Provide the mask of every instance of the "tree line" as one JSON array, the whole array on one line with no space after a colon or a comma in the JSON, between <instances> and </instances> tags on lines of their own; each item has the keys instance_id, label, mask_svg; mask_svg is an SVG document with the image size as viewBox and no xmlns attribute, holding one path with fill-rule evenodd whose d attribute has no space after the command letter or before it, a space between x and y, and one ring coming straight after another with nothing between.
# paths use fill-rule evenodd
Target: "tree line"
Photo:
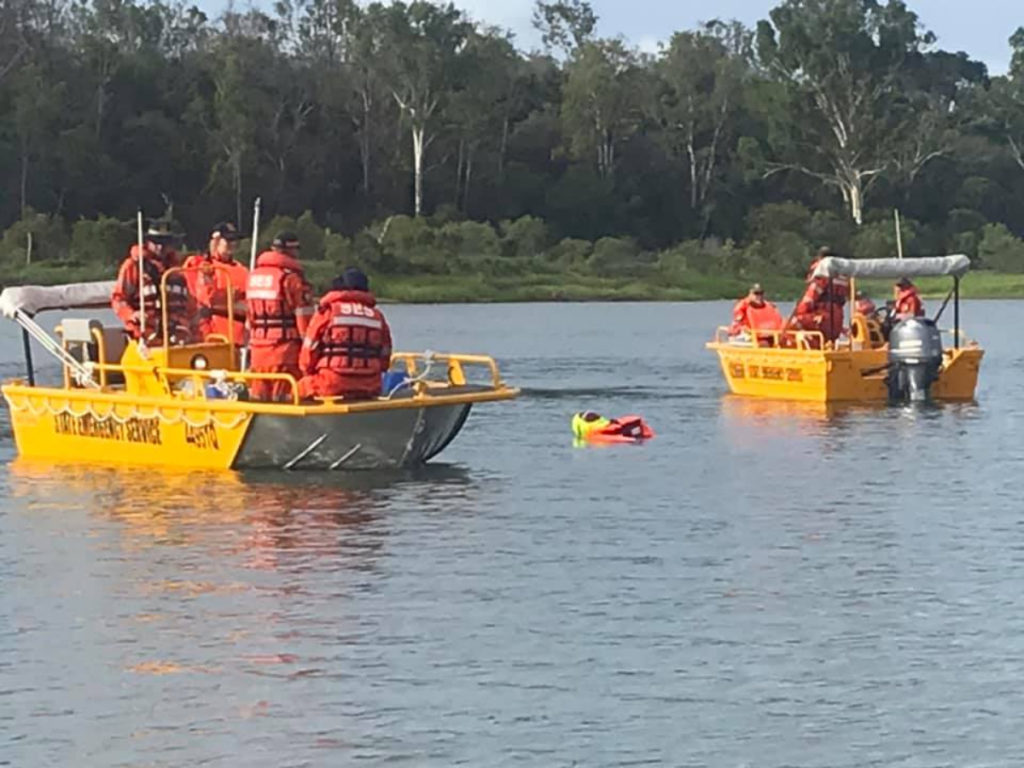
<instances>
[{"instance_id":1,"label":"tree line","mask_svg":"<svg viewBox=\"0 0 1024 768\"><path fill-rule=\"evenodd\" d=\"M902 211L904 247L911 253L967 252L995 269L1024 269L1024 28L1008 38L1014 55L1007 75L993 76L967 53L945 51L905 2L868 0L783 0L754 28L719 19L672 35L656 54L643 54L623 39L598 36L598 19L586 0L538 0L533 17L545 48L523 52L508 32L475 21L453 6L422 1L280 0L271 11L229 9L215 20L184 2L121 0L6 0L0 7L0 105L0 262L24 259L29 240L38 259L104 259L103 249L130 240L136 208L174 221L198 248L212 223L229 216L246 226L254 197L283 221L305 221L318 257L357 260L375 269L395 272L500 271L505 261L615 273L656 263L663 272L776 269L797 275L818 243L852 255L883 256L895 252L892 209Z\"/></svg>"}]
</instances>

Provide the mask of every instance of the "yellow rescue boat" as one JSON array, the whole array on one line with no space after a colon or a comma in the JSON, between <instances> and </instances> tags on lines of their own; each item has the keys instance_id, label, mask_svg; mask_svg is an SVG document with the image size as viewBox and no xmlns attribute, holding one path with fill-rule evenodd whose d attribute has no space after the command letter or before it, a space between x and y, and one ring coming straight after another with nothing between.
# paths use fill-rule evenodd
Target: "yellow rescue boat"
<instances>
[{"instance_id":1,"label":"yellow rescue boat","mask_svg":"<svg viewBox=\"0 0 1024 768\"><path fill-rule=\"evenodd\" d=\"M867 317L854 312L854 301L850 301L849 329L834 343L826 341L820 332L755 330L753 337L730 338L728 328L720 327L706 347L718 354L722 370L731 392L742 396L818 402L876 402L933 399L969 401L974 398L983 351L976 341L966 339L961 333L959 294L961 277L970 269L970 260L964 255L942 257L858 260L831 257L820 260L812 276L825 278L850 277L853 297L857 278L897 279L902 277L951 276L954 284L935 319L913 318L893 323L880 316ZM951 298L953 302L953 328L948 332L951 342L945 346L937 322Z\"/></svg>"},{"instance_id":2,"label":"yellow rescue boat","mask_svg":"<svg viewBox=\"0 0 1024 768\"><path fill-rule=\"evenodd\" d=\"M2 385L19 454L25 458L169 467L224 469L264 468L329 470L404 466L429 461L456 437L474 404L515 399L520 391L505 384L494 360L485 356L430 353L394 353L391 363L405 369L402 383L378 399L346 402L342 398L300 402L296 380L288 374L257 374L240 370L240 349L229 339L179 346L148 347L126 339L122 328L105 327L98 319L64 317L53 338L32 319L39 311L108 308L113 282L47 287L29 286L5 289L0 296L0 312L22 326L27 376ZM34 339L60 362L62 380L49 386L37 383L29 339ZM246 401L246 386L256 380L286 381L291 389L291 403Z\"/></svg>"}]
</instances>

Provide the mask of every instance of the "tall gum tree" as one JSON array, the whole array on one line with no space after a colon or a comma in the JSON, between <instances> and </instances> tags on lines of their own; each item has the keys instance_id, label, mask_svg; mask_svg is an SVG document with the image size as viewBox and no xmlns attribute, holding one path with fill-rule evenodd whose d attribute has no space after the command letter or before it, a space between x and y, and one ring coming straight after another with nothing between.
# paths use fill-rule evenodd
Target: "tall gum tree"
<instances>
[{"instance_id":1,"label":"tall gum tree","mask_svg":"<svg viewBox=\"0 0 1024 768\"><path fill-rule=\"evenodd\" d=\"M652 102L653 115L663 142L670 154L681 159L688 169L687 181L690 210L701 215L707 226L715 183L727 154L731 151L731 133L743 96L744 81L748 75L752 40L751 32L738 23L724 23L715 21L698 31L676 33L657 61L658 95Z\"/></svg>"},{"instance_id":2,"label":"tall gum tree","mask_svg":"<svg viewBox=\"0 0 1024 768\"><path fill-rule=\"evenodd\" d=\"M640 114L648 82L643 76L637 55L620 40L588 41L578 48L567 65L562 108L563 120L573 148L579 157L590 155L595 158L598 175L605 180L614 175L617 149L621 142L635 131L640 122Z\"/></svg>"},{"instance_id":3,"label":"tall gum tree","mask_svg":"<svg viewBox=\"0 0 1024 768\"><path fill-rule=\"evenodd\" d=\"M935 37L920 29L916 15L898 0L883 5L875 0L787 0L770 12L771 20L758 23L757 46L761 64L785 87L784 113L775 115L786 123L779 145L771 148L772 161L767 172L797 171L838 189L850 216L858 226L863 222L865 197L881 175L894 166L903 143L914 136L916 125L914 110L908 106L906 73L919 61Z\"/></svg>"},{"instance_id":4,"label":"tall gum tree","mask_svg":"<svg viewBox=\"0 0 1024 768\"><path fill-rule=\"evenodd\" d=\"M450 94L460 87L457 81L459 62L474 26L451 4L441 6L419 1L407 5L397 1L388 6L375 4L367 10L382 24L387 45L384 66L391 93L409 129L412 145L414 185L414 216L422 216L424 204L423 178L425 153L436 136L433 129L436 118Z\"/></svg>"}]
</instances>

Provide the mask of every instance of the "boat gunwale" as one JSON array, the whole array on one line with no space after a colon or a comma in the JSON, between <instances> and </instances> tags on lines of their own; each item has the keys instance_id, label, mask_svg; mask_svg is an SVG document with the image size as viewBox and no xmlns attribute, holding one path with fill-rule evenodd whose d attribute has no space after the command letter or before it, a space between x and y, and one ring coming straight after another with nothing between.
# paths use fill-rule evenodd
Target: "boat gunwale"
<instances>
[{"instance_id":1,"label":"boat gunwale","mask_svg":"<svg viewBox=\"0 0 1024 768\"><path fill-rule=\"evenodd\" d=\"M314 404L299 404L198 398L189 400L168 396L159 397L129 395L120 391L104 391L32 385L16 379L5 382L0 388L5 398L18 397L33 397L82 402L97 402L106 404L191 411L280 415L293 416L339 415L396 410L404 410L501 401L514 399L522 393L520 389L511 387L487 388L449 394L424 394L386 400L380 399L354 401L349 403L333 401Z\"/></svg>"}]
</instances>

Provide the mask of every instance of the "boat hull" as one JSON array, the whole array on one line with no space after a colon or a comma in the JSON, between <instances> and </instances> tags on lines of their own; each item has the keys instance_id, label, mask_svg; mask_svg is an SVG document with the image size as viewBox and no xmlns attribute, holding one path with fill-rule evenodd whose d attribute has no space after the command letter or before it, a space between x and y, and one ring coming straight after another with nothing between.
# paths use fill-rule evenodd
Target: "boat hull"
<instances>
[{"instance_id":1,"label":"boat hull","mask_svg":"<svg viewBox=\"0 0 1024 768\"><path fill-rule=\"evenodd\" d=\"M886 402L889 396L884 368L889 359L887 349L854 349L825 350L770 348L735 346L725 343L711 343L707 346L718 354L723 374L732 393L741 396L812 402ZM946 350L942 369L931 391L932 398L938 400L967 401L974 398L983 352L978 346Z\"/></svg>"},{"instance_id":2,"label":"boat hull","mask_svg":"<svg viewBox=\"0 0 1024 768\"><path fill-rule=\"evenodd\" d=\"M54 389L8 384L3 389L19 454L27 459L206 469L257 469L262 468L328 470L403 467L430 461L458 435L474 403L509 399L516 391L496 391L478 387L454 388L443 396L397 398L387 401L305 407L228 401L195 401L187 404L173 398L127 398L123 395L88 390Z\"/></svg>"}]
</instances>

